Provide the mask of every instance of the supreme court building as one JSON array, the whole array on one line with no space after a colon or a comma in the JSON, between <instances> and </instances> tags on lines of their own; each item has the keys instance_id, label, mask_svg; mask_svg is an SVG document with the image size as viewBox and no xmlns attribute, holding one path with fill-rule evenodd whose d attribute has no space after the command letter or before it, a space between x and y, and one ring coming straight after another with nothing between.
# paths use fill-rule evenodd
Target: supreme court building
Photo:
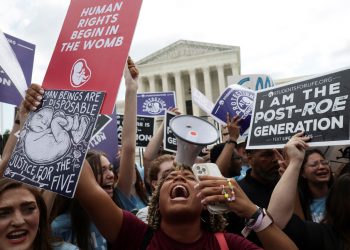
<instances>
[{"instance_id":1,"label":"supreme court building","mask_svg":"<svg viewBox=\"0 0 350 250\"><path fill-rule=\"evenodd\" d=\"M236 46L222 45L184 40L180 40L136 62L140 72L139 93L150 92L175 91L177 106L182 114L191 114L197 116L207 116L196 104L192 103L191 96L191 89L195 87L214 103L227 86L227 76L240 74L240 48Z\"/></svg>"}]
</instances>

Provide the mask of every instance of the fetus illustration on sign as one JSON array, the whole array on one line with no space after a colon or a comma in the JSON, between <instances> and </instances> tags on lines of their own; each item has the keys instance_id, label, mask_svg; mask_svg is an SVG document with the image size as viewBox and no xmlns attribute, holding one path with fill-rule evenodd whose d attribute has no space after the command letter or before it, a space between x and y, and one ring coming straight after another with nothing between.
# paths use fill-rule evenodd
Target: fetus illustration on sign
<instances>
[{"instance_id":1,"label":"fetus illustration on sign","mask_svg":"<svg viewBox=\"0 0 350 250\"><path fill-rule=\"evenodd\" d=\"M31 114L27 121L25 129L21 132L21 138L23 138L23 145L26 156L33 162L43 164L51 163L65 156L73 144L77 144L84 139L84 137L88 129L90 120L86 115L79 116L76 114L73 116L66 115L63 111L55 111L49 107L45 107Z\"/></svg>"},{"instance_id":2,"label":"fetus illustration on sign","mask_svg":"<svg viewBox=\"0 0 350 250\"><path fill-rule=\"evenodd\" d=\"M70 78L71 86L76 87L80 87L86 83L87 83L91 76L91 71L85 59L78 59L73 65L71 71Z\"/></svg>"}]
</instances>

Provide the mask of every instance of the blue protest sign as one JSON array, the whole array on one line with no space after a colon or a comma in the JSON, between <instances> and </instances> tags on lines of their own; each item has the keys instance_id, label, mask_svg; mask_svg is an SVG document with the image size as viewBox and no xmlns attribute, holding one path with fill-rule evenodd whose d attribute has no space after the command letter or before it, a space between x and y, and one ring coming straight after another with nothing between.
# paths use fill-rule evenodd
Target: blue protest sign
<instances>
[{"instance_id":1,"label":"blue protest sign","mask_svg":"<svg viewBox=\"0 0 350 250\"><path fill-rule=\"evenodd\" d=\"M99 130L93 138L91 138L89 148L101 151L107 154L107 157L110 162L113 162L116 156L118 148L117 123L117 114L107 115L100 114L97 123L102 124L103 124L102 129Z\"/></svg>"},{"instance_id":2,"label":"blue protest sign","mask_svg":"<svg viewBox=\"0 0 350 250\"><path fill-rule=\"evenodd\" d=\"M247 129L250 125L250 121L254 102L254 96L256 92L238 85L232 85L225 89L225 90L221 95L217 101L211 113L211 116L222 125L226 125L226 121L227 113L229 113L231 118L237 115L240 116L242 120L240 124L241 125L240 134L242 135Z\"/></svg>"},{"instance_id":3,"label":"blue protest sign","mask_svg":"<svg viewBox=\"0 0 350 250\"><path fill-rule=\"evenodd\" d=\"M76 186L92 133L103 101L104 92L78 91L53 90L45 90L42 106L36 111L30 113L19 136L17 143L5 171L4 176L69 197L73 197L75 192Z\"/></svg>"},{"instance_id":4,"label":"blue protest sign","mask_svg":"<svg viewBox=\"0 0 350 250\"><path fill-rule=\"evenodd\" d=\"M137 94L137 114L143 116L163 116L165 113L165 111L172 107L172 108L176 107L175 94L175 92L149 92L147 93L143 93Z\"/></svg>"},{"instance_id":5,"label":"blue protest sign","mask_svg":"<svg viewBox=\"0 0 350 250\"><path fill-rule=\"evenodd\" d=\"M18 38L11 36L7 34L4 34L8 41L11 47L14 52L21 67L28 87L31 83L32 73L34 57L35 49L35 45L27 42ZM19 92L16 87L6 73L0 66L0 102L12 104L18 106L21 102L22 98Z\"/></svg>"}]
</instances>

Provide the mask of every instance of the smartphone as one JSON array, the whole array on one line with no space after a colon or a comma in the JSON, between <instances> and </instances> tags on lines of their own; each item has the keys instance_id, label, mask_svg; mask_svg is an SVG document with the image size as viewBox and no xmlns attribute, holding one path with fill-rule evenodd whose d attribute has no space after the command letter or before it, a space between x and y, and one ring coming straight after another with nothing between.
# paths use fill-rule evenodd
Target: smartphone
<instances>
[{"instance_id":1,"label":"smartphone","mask_svg":"<svg viewBox=\"0 0 350 250\"><path fill-rule=\"evenodd\" d=\"M199 181L199 176L211 176L222 177L222 175L217 165L213 163L198 163L200 164L195 164L192 166L192 170L198 181ZM218 203L214 205L208 205L207 208L210 213L215 214L221 214L226 212L229 210L227 204L222 203Z\"/></svg>"},{"instance_id":2,"label":"smartphone","mask_svg":"<svg viewBox=\"0 0 350 250\"><path fill-rule=\"evenodd\" d=\"M199 180L198 176L205 176L205 175L209 176L213 176L222 177L222 175L217 165L213 163L198 163L200 164L195 164L192 166L192 170L194 173L197 179L198 180Z\"/></svg>"}]
</instances>

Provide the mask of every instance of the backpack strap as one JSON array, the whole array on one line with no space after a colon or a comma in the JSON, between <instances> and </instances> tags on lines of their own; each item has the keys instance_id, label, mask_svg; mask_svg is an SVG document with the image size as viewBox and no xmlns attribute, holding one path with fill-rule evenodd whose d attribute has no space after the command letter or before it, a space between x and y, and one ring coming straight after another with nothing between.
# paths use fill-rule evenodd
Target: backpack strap
<instances>
[{"instance_id":1,"label":"backpack strap","mask_svg":"<svg viewBox=\"0 0 350 250\"><path fill-rule=\"evenodd\" d=\"M141 245L140 250L146 250L150 242L153 237L153 233L154 233L153 229L150 227L148 227L146 233L145 232L144 237Z\"/></svg>"},{"instance_id":2,"label":"backpack strap","mask_svg":"<svg viewBox=\"0 0 350 250\"><path fill-rule=\"evenodd\" d=\"M218 232L214 234L216 235L215 236L219 244L221 250L229 250L229 247L228 246L223 232Z\"/></svg>"}]
</instances>

